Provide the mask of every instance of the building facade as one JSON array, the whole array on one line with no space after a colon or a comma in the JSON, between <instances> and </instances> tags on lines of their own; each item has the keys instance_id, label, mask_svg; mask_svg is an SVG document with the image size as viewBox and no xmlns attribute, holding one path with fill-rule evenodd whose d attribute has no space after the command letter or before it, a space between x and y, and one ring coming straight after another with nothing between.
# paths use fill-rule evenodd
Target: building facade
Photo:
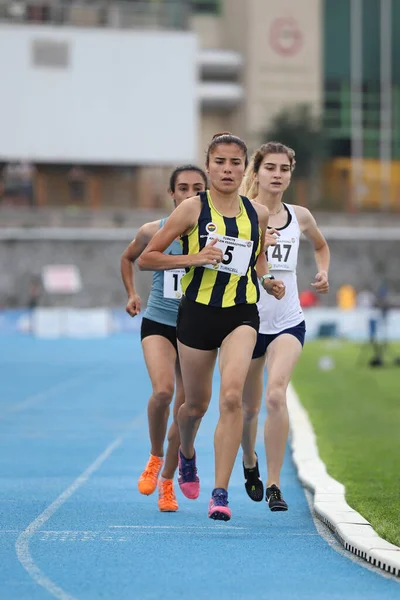
<instances>
[{"instance_id":1,"label":"building facade","mask_svg":"<svg viewBox=\"0 0 400 600\"><path fill-rule=\"evenodd\" d=\"M346 0L234 0L139 0L109 3L61 2L0 0L0 25L52 25L78 28L83 32L97 28L118 30L125 36L130 30L150 34L172 31L197 34L197 89L194 100L197 112L197 132L192 139L194 151L187 154L187 160L203 164L208 143L216 132L228 130L244 138L251 150L264 141L264 134L279 111L301 104L309 105L315 115L321 117L327 140L326 162L320 196L330 207L343 208L351 206L354 188L351 157L354 139L351 51L354 40L351 7L353 3ZM395 33L400 22L400 3L392 0L391 25L390 166L385 175L390 184L383 189L380 153L382 136L380 36L381 0L361 0L361 79L362 173L358 182L358 200L367 206L396 205L400 192L400 63L397 59L400 42ZM150 160L125 165L92 161L87 170L83 198L84 205L103 206L118 203L122 206L163 206L169 171L177 162L171 157L171 165ZM32 160L36 164L35 197L39 204L64 204L69 202L71 183L70 172L83 165L64 164L61 157L53 164L38 164L33 155ZM161 94L180 95L179 72L163 90ZM5 166L9 159L4 151L0 158Z\"/></svg>"}]
</instances>

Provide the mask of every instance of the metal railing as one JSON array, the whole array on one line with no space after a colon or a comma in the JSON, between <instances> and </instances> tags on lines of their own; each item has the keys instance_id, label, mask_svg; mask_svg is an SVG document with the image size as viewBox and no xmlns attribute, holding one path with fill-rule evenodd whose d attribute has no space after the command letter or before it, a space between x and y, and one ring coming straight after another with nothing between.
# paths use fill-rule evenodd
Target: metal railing
<instances>
[{"instance_id":1,"label":"metal railing","mask_svg":"<svg viewBox=\"0 0 400 600\"><path fill-rule=\"evenodd\" d=\"M351 94L348 84L344 83L337 91L326 90L325 95L324 123L330 139L351 139ZM363 96L363 110L362 119L364 146L364 153L366 157L379 158L379 147L381 132L380 95L379 91L364 91ZM400 87L393 85L392 94L392 154L394 159L400 160Z\"/></svg>"},{"instance_id":2,"label":"metal railing","mask_svg":"<svg viewBox=\"0 0 400 600\"><path fill-rule=\"evenodd\" d=\"M191 0L90 0L86 1L64 0L0 0L0 22L13 23L56 25L80 27L107 27L121 29L161 30L187 30L189 26L189 18L191 11Z\"/></svg>"}]
</instances>

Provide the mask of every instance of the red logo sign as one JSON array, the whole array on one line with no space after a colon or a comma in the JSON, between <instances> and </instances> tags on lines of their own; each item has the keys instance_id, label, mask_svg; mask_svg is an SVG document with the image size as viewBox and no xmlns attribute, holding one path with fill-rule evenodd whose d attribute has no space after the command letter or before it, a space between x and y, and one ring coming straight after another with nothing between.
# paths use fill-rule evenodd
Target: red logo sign
<instances>
[{"instance_id":1,"label":"red logo sign","mask_svg":"<svg viewBox=\"0 0 400 600\"><path fill-rule=\"evenodd\" d=\"M293 17L282 17L280 18L276 18L271 24L269 34L270 45L275 52L283 56L292 56L298 53L303 44L303 35L298 23Z\"/></svg>"}]
</instances>

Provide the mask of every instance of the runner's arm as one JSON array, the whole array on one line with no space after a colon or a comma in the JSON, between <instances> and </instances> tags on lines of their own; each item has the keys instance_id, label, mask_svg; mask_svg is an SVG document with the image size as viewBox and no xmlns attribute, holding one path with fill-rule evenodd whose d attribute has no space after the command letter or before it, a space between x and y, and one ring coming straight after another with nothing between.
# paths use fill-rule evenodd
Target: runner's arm
<instances>
[{"instance_id":1,"label":"runner's arm","mask_svg":"<svg viewBox=\"0 0 400 600\"><path fill-rule=\"evenodd\" d=\"M299 221L302 231L309 241L313 244L314 250L314 254L318 272L315 277L315 283L311 284L318 293L327 293L329 290L329 285L328 278L330 262L330 252L329 247L323 235L318 227L315 219L312 215L309 210L303 207L297 207L300 211L300 217Z\"/></svg>"},{"instance_id":2,"label":"runner's arm","mask_svg":"<svg viewBox=\"0 0 400 600\"><path fill-rule=\"evenodd\" d=\"M160 226L160 221L155 221L144 225L139 229L135 238L127 247L121 257L121 275L123 283L128 295L128 302L126 306L126 310L132 317L140 312L141 304L141 300L135 289L134 278L134 264L145 248Z\"/></svg>"},{"instance_id":3,"label":"runner's arm","mask_svg":"<svg viewBox=\"0 0 400 600\"><path fill-rule=\"evenodd\" d=\"M265 244L267 225L268 225L269 213L268 209L262 206L261 208L265 208L266 212L262 211L261 214L258 210L259 221L261 232L261 250L257 259L256 266L257 277L260 278L264 275L269 274L269 267L265 251ZM285 294L285 285L282 281L273 279L273 280L267 278L263 282L263 287L268 294L272 295L277 299L281 299Z\"/></svg>"},{"instance_id":4,"label":"runner's arm","mask_svg":"<svg viewBox=\"0 0 400 600\"><path fill-rule=\"evenodd\" d=\"M186 255L168 255L162 254L165 250L174 240L191 231L197 222L200 212L200 198L197 196L183 201L172 213L163 227L156 233L143 252L138 261L139 268L142 270L166 270L180 268L187 268L193 266L200 266L211 263L216 259L219 263L222 259L222 251L214 247L218 240L214 240L204 248L199 253Z\"/></svg>"},{"instance_id":5,"label":"runner's arm","mask_svg":"<svg viewBox=\"0 0 400 600\"><path fill-rule=\"evenodd\" d=\"M268 224L269 216L269 212L267 208L259 204L252 201L253 205L256 210L258 217L259 221L260 235L260 250L255 267L258 279L264 275L269 273L268 263L265 252L266 238L266 233Z\"/></svg>"}]
</instances>

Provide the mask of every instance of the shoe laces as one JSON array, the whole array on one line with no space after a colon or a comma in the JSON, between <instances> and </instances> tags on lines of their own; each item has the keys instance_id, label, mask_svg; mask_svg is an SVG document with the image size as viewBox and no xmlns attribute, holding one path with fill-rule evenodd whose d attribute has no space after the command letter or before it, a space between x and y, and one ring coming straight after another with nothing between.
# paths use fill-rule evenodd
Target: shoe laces
<instances>
[{"instance_id":1,"label":"shoe laces","mask_svg":"<svg viewBox=\"0 0 400 600\"><path fill-rule=\"evenodd\" d=\"M270 488L270 497L273 497L274 500L279 500L279 502L282 498L282 495L280 489L276 486L274 486Z\"/></svg>"},{"instance_id":2,"label":"shoe laces","mask_svg":"<svg viewBox=\"0 0 400 600\"><path fill-rule=\"evenodd\" d=\"M175 499L174 497L173 482L167 480L162 482L160 488L162 500L163 499L167 501L172 501Z\"/></svg>"},{"instance_id":3,"label":"shoe laces","mask_svg":"<svg viewBox=\"0 0 400 600\"><path fill-rule=\"evenodd\" d=\"M197 475L197 467L196 467L194 459L186 459L184 457L181 461L181 472L184 479L191 479L195 480Z\"/></svg>"},{"instance_id":4,"label":"shoe laces","mask_svg":"<svg viewBox=\"0 0 400 600\"><path fill-rule=\"evenodd\" d=\"M217 494L213 494L212 498L213 500L213 504L216 506L225 506L228 504L227 495L223 493L215 493Z\"/></svg>"},{"instance_id":5,"label":"shoe laces","mask_svg":"<svg viewBox=\"0 0 400 600\"><path fill-rule=\"evenodd\" d=\"M143 474L146 477L157 479L160 466L157 460L152 459L149 462L146 466L145 470Z\"/></svg>"}]
</instances>

